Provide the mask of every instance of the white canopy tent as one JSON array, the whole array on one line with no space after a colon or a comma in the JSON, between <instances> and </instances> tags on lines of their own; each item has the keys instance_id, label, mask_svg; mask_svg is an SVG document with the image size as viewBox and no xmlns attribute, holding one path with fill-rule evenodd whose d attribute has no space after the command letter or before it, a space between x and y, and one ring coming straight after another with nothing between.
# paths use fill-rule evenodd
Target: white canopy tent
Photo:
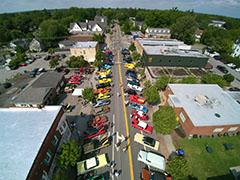
<instances>
[{"instance_id":1,"label":"white canopy tent","mask_svg":"<svg viewBox=\"0 0 240 180\"><path fill-rule=\"evenodd\" d=\"M82 94L83 88L78 88L74 89L74 90L72 94L72 96L82 96Z\"/></svg>"}]
</instances>

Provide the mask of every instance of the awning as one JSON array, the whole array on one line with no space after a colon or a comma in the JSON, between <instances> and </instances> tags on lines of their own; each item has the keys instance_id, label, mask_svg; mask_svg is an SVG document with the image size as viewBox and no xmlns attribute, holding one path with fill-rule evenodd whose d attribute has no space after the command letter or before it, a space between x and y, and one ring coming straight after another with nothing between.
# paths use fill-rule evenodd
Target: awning
<instances>
[{"instance_id":1,"label":"awning","mask_svg":"<svg viewBox=\"0 0 240 180\"><path fill-rule=\"evenodd\" d=\"M89 64L90 63L95 61L94 57L93 59L88 59Z\"/></svg>"},{"instance_id":2,"label":"awning","mask_svg":"<svg viewBox=\"0 0 240 180\"><path fill-rule=\"evenodd\" d=\"M78 88L74 89L74 90L72 94L74 96L82 96L82 94L83 88Z\"/></svg>"}]
</instances>

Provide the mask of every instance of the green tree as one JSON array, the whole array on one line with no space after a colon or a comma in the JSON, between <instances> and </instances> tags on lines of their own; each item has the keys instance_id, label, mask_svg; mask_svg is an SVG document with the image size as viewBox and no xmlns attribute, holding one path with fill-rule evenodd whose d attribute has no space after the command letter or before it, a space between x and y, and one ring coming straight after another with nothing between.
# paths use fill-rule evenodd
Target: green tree
<instances>
[{"instance_id":1,"label":"green tree","mask_svg":"<svg viewBox=\"0 0 240 180\"><path fill-rule=\"evenodd\" d=\"M104 53L100 50L98 50L95 56L95 59L98 61L104 60L105 58Z\"/></svg>"},{"instance_id":2,"label":"green tree","mask_svg":"<svg viewBox=\"0 0 240 180\"><path fill-rule=\"evenodd\" d=\"M159 93L158 92L155 86L150 86L150 87L146 89L143 93L143 97L145 98L147 102L152 103L157 103L160 99Z\"/></svg>"},{"instance_id":3,"label":"green tree","mask_svg":"<svg viewBox=\"0 0 240 180\"><path fill-rule=\"evenodd\" d=\"M134 50L135 52L136 48L133 42L132 42L129 47L128 49L133 52Z\"/></svg>"},{"instance_id":4,"label":"green tree","mask_svg":"<svg viewBox=\"0 0 240 180\"><path fill-rule=\"evenodd\" d=\"M223 87L227 85L227 83L224 79L223 81L223 77L219 75L215 74L207 74L203 75L201 79L202 83L207 84L217 84L221 87L223 88Z\"/></svg>"},{"instance_id":5,"label":"green tree","mask_svg":"<svg viewBox=\"0 0 240 180\"><path fill-rule=\"evenodd\" d=\"M146 87L150 87L151 85L151 84L150 80L145 80L144 85Z\"/></svg>"},{"instance_id":6,"label":"green tree","mask_svg":"<svg viewBox=\"0 0 240 180\"><path fill-rule=\"evenodd\" d=\"M234 42L232 40L228 39L222 39L219 43L219 53L224 54L231 54L233 51L233 47L232 49Z\"/></svg>"},{"instance_id":7,"label":"green tree","mask_svg":"<svg viewBox=\"0 0 240 180\"><path fill-rule=\"evenodd\" d=\"M167 173L171 174L172 178L178 180L182 180L187 178L190 173L190 168L188 163L186 159L182 156L176 156L172 158L169 162L166 169Z\"/></svg>"},{"instance_id":8,"label":"green tree","mask_svg":"<svg viewBox=\"0 0 240 180\"><path fill-rule=\"evenodd\" d=\"M49 19L50 20L46 20L41 23L40 26L39 34L38 35L41 40L42 38L43 43L47 45L49 47L56 47L58 42L65 37L68 33L67 27L66 27L59 23L58 22L57 20Z\"/></svg>"},{"instance_id":9,"label":"green tree","mask_svg":"<svg viewBox=\"0 0 240 180\"><path fill-rule=\"evenodd\" d=\"M197 28L196 24L195 17L191 15L188 15L181 17L177 19L176 23L171 27L171 33L172 37L185 42L187 44L194 44L195 40L195 32Z\"/></svg>"},{"instance_id":10,"label":"green tree","mask_svg":"<svg viewBox=\"0 0 240 180\"><path fill-rule=\"evenodd\" d=\"M100 68L103 64L103 62L99 60L95 60L97 61L94 61L94 66Z\"/></svg>"},{"instance_id":11,"label":"green tree","mask_svg":"<svg viewBox=\"0 0 240 180\"><path fill-rule=\"evenodd\" d=\"M59 155L59 159L60 165L61 167L66 169L70 166L68 165L75 166L80 157L82 152L81 149L77 143L73 140L74 141L69 141L66 143L62 144L61 154Z\"/></svg>"},{"instance_id":12,"label":"green tree","mask_svg":"<svg viewBox=\"0 0 240 180\"><path fill-rule=\"evenodd\" d=\"M230 83L234 81L234 79L235 79L233 75L229 74L225 74L223 77L224 80Z\"/></svg>"},{"instance_id":13,"label":"green tree","mask_svg":"<svg viewBox=\"0 0 240 180\"><path fill-rule=\"evenodd\" d=\"M88 62L84 60L84 57L82 56L76 56L78 57L74 56L71 56L69 60L66 62L69 67L72 68L77 68L84 67L88 66Z\"/></svg>"},{"instance_id":14,"label":"green tree","mask_svg":"<svg viewBox=\"0 0 240 180\"><path fill-rule=\"evenodd\" d=\"M83 89L82 93L83 99L87 100L91 102L93 101L94 97L94 89L89 87L87 87Z\"/></svg>"},{"instance_id":15,"label":"green tree","mask_svg":"<svg viewBox=\"0 0 240 180\"><path fill-rule=\"evenodd\" d=\"M154 127L157 132L165 135L166 134L171 134L178 124L176 117L177 117L175 112L171 106L160 106L158 111L156 111L153 115L153 121Z\"/></svg>"},{"instance_id":16,"label":"green tree","mask_svg":"<svg viewBox=\"0 0 240 180\"><path fill-rule=\"evenodd\" d=\"M104 43L105 42L103 37L100 33L99 35L95 34L94 34L92 39L93 41L97 41L99 43Z\"/></svg>"},{"instance_id":17,"label":"green tree","mask_svg":"<svg viewBox=\"0 0 240 180\"><path fill-rule=\"evenodd\" d=\"M165 90L165 89L169 82L170 83L174 83L175 81L175 79L170 77L170 76L166 74L162 74L160 78L158 79L157 80L155 84L155 87L159 90Z\"/></svg>"},{"instance_id":18,"label":"green tree","mask_svg":"<svg viewBox=\"0 0 240 180\"><path fill-rule=\"evenodd\" d=\"M182 84L199 84L199 82L197 78L193 76L186 76L188 77L184 77L180 82Z\"/></svg>"},{"instance_id":19,"label":"green tree","mask_svg":"<svg viewBox=\"0 0 240 180\"><path fill-rule=\"evenodd\" d=\"M145 25L144 23L141 28L141 32L144 34L145 34L147 27L146 23Z\"/></svg>"},{"instance_id":20,"label":"green tree","mask_svg":"<svg viewBox=\"0 0 240 180\"><path fill-rule=\"evenodd\" d=\"M55 52L54 49L55 48L49 48L48 51L49 54L53 54Z\"/></svg>"},{"instance_id":21,"label":"green tree","mask_svg":"<svg viewBox=\"0 0 240 180\"><path fill-rule=\"evenodd\" d=\"M22 31L13 29L13 30L10 31L10 32L12 39L21 39L25 37L25 35Z\"/></svg>"},{"instance_id":22,"label":"green tree","mask_svg":"<svg viewBox=\"0 0 240 180\"><path fill-rule=\"evenodd\" d=\"M50 68L53 68L59 65L59 63L57 59L55 58L51 59L49 62Z\"/></svg>"},{"instance_id":23,"label":"green tree","mask_svg":"<svg viewBox=\"0 0 240 180\"><path fill-rule=\"evenodd\" d=\"M141 55L135 51L133 51L132 56L133 60L136 60L137 61L141 59Z\"/></svg>"}]
</instances>

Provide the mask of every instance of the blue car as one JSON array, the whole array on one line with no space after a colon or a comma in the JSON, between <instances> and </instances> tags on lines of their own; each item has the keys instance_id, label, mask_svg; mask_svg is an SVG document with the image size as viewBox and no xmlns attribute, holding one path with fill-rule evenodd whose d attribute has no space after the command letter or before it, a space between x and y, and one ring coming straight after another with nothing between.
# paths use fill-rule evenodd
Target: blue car
<instances>
[{"instance_id":1,"label":"blue car","mask_svg":"<svg viewBox=\"0 0 240 180\"><path fill-rule=\"evenodd\" d=\"M103 69L110 69L112 67L109 65L105 64L100 68Z\"/></svg>"},{"instance_id":2,"label":"blue car","mask_svg":"<svg viewBox=\"0 0 240 180\"><path fill-rule=\"evenodd\" d=\"M144 111L142 112L147 113L148 112L148 108L144 106L140 105L136 103L135 102L132 106L133 109L135 109L139 111Z\"/></svg>"}]
</instances>

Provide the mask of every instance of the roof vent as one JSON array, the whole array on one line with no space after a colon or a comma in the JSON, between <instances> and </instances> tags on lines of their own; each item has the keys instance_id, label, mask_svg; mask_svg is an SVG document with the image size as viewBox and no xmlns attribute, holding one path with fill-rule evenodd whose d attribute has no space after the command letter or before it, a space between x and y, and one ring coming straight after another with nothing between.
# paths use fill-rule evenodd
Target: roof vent
<instances>
[{"instance_id":1,"label":"roof vent","mask_svg":"<svg viewBox=\"0 0 240 180\"><path fill-rule=\"evenodd\" d=\"M207 105L211 104L211 101L210 100L207 96L199 94L195 96L194 100L201 105Z\"/></svg>"}]
</instances>

